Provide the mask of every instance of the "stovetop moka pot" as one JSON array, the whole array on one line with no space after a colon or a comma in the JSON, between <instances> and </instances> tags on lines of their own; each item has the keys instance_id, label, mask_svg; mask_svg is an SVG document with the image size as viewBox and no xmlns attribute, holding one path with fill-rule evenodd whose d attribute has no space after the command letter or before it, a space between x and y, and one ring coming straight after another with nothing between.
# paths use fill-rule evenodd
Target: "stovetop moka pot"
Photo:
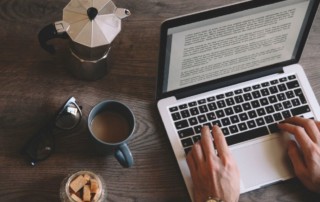
<instances>
[{"instance_id":1,"label":"stovetop moka pot","mask_svg":"<svg viewBox=\"0 0 320 202\"><path fill-rule=\"evenodd\" d=\"M121 19L128 17L132 13L127 9L121 8L117 8L111 0L71 0L67 6L63 10L63 20L55 22L46 26L39 32L38 37L41 47L50 53L55 53L55 47L47 43L48 41L55 38L69 39L70 43L70 54L68 67L77 78L89 80L95 80L100 78L105 75L108 69L108 57L111 47L111 43L120 32L121 30Z\"/></svg>"}]
</instances>

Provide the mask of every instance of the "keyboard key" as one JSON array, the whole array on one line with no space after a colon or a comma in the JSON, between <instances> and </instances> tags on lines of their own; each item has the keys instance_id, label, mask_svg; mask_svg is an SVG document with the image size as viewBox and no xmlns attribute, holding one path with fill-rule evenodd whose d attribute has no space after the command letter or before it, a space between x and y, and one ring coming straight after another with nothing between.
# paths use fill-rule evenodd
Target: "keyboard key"
<instances>
[{"instance_id":1,"label":"keyboard key","mask_svg":"<svg viewBox=\"0 0 320 202\"><path fill-rule=\"evenodd\" d=\"M216 116L214 112L211 112L206 114L207 115L207 119L210 121L214 120L215 118L216 120Z\"/></svg>"},{"instance_id":2,"label":"keyboard key","mask_svg":"<svg viewBox=\"0 0 320 202\"><path fill-rule=\"evenodd\" d=\"M245 123L242 123L238 124L238 127L240 131L244 131L248 129L247 125Z\"/></svg>"},{"instance_id":3,"label":"keyboard key","mask_svg":"<svg viewBox=\"0 0 320 202\"><path fill-rule=\"evenodd\" d=\"M221 100L217 101L217 104L218 108L222 108L226 107L226 104L224 100Z\"/></svg>"},{"instance_id":4,"label":"keyboard key","mask_svg":"<svg viewBox=\"0 0 320 202\"><path fill-rule=\"evenodd\" d=\"M234 92L236 95L244 93L243 92L243 90L241 89L237 90L234 91Z\"/></svg>"},{"instance_id":5,"label":"keyboard key","mask_svg":"<svg viewBox=\"0 0 320 202\"><path fill-rule=\"evenodd\" d=\"M257 125L260 126L264 125L265 123L264 119L262 118L258 118L255 120Z\"/></svg>"},{"instance_id":6,"label":"keyboard key","mask_svg":"<svg viewBox=\"0 0 320 202\"><path fill-rule=\"evenodd\" d=\"M220 110L216 111L216 116L219 118L221 118L225 116L225 114L223 110Z\"/></svg>"},{"instance_id":7,"label":"keyboard key","mask_svg":"<svg viewBox=\"0 0 320 202\"><path fill-rule=\"evenodd\" d=\"M223 128L221 129L223 134L226 136L230 134L229 129L227 128Z\"/></svg>"},{"instance_id":8,"label":"keyboard key","mask_svg":"<svg viewBox=\"0 0 320 202\"><path fill-rule=\"evenodd\" d=\"M205 115L201 115L197 117L200 124L201 123L207 122L206 116Z\"/></svg>"},{"instance_id":9,"label":"keyboard key","mask_svg":"<svg viewBox=\"0 0 320 202\"><path fill-rule=\"evenodd\" d=\"M224 94L221 94L216 96L217 99L221 99L225 98Z\"/></svg>"},{"instance_id":10,"label":"keyboard key","mask_svg":"<svg viewBox=\"0 0 320 202\"><path fill-rule=\"evenodd\" d=\"M188 119L191 126L193 126L197 124L198 124L198 119L197 121L196 117L191 117L193 118Z\"/></svg>"},{"instance_id":11,"label":"keyboard key","mask_svg":"<svg viewBox=\"0 0 320 202\"><path fill-rule=\"evenodd\" d=\"M261 95L260 91L253 91L252 94L253 98L255 98L256 99L261 97Z\"/></svg>"},{"instance_id":12,"label":"keyboard key","mask_svg":"<svg viewBox=\"0 0 320 202\"><path fill-rule=\"evenodd\" d=\"M220 127L222 127L222 125L220 121L221 120L216 120L212 122L212 125L216 125Z\"/></svg>"},{"instance_id":13,"label":"keyboard key","mask_svg":"<svg viewBox=\"0 0 320 202\"><path fill-rule=\"evenodd\" d=\"M270 86L270 83L269 82L265 82L261 84L262 87L266 87Z\"/></svg>"},{"instance_id":14,"label":"keyboard key","mask_svg":"<svg viewBox=\"0 0 320 202\"><path fill-rule=\"evenodd\" d=\"M294 89L295 95L299 97L300 101L302 104L306 104L307 102L305 97L301 89L296 89L295 91Z\"/></svg>"},{"instance_id":15,"label":"keyboard key","mask_svg":"<svg viewBox=\"0 0 320 202\"><path fill-rule=\"evenodd\" d=\"M282 111L283 109L283 107L281 103L278 103L274 105L274 109L277 111Z\"/></svg>"},{"instance_id":16,"label":"keyboard key","mask_svg":"<svg viewBox=\"0 0 320 202\"><path fill-rule=\"evenodd\" d=\"M242 96L240 95L234 97L235 102L239 104L240 103L244 102L244 100Z\"/></svg>"},{"instance_id":17,"label":"keyboard key","mask_svg":"<svg viewBox=\"0 0 320 202\"><path fill-rule=\"evenodd\" d=\"M260 104L258 100L255 100L251 102L251 106L254 108L256 108L260 107Z\"/></svg>"},{"instance_id":18,"label":"keyboard key","mask_svg":"<svg viewBox=\"0 0 320 202\"><path fill-rule=\"evenodd\" d=\"M249 120L251 121L247 121L247 124L249 128L255 128L256 126L256 124L254 120Z\"/></svg>"},{"instance_id":19,"label":"keyboard key","mask_svg":"<svg viewBox=\"0 0 320 202\"><path fill-rule=\"evenodd\" d=\"M199 135L197 135L192 138L194 143L199 142L197 141L201 140L201 136Z\"/></svg>"},{"instance_id":20,"label":"keyboard key","mask_svg":"<svg viewBox=\"0 0 320 202\"><path fill-rule=\"evenodd\" d=\"M262 127L247 131L240 133L239 134L226 137L226 140L228 145L232 145L238 143L249 140L269 134L268 128L264 126L265 127Z\"/></svg>"},{"instance_id":21,"label":"keyboard key","mask_svg":"<svg viewBox=\"0 0 320 202\"><path fill-rule=\"evenodd\" d=\"M188 110L183 110L182 112L181 110L181 115L183 118L187 118L190 117L190 114Z\"/></svg>"},{"instance_id":22,"label":"keyboard key","mask_svg":"<svg viewBox=\"0 0 320 202\"><path fill-rule=\"evenodd\" d=\"M181 141L181 142L183 146L184 147L188 147L193 145L193 142L191 138L187 138L182 140Z\"/></svg>"},{"instance_id":23,"label":"keyboard key","mask_svg":"<svg viewBox=\"0 0 320 202\"><path fill-rule=\"evenodd\" d=\"M287 111L283 111L282 114L283 118L286 119L291 117L291 115L290 111L286 110Z\"/></svg>"},{"instance_id":24,"label":"keyboard key","mask_svg":"<svg viewBox=\"0 0 320 202\"><path fill-rule=\"evenodd\" d=\"M236 125L233 125L229 127L230 134L231 133L235 133L239 132L239 131Z\"/></svg>"},{"instance_id":25,"label":"keyboard key","mask_svg":"<svg viewBox=\"0 0 320 202\"><path fill-rule=\"evenodd\" d=\"M246 103L242 104L243 109L246 111L252 109L249 103Z\"/></svg>"},{"instance_id":26,"label":"keyboard key","mask_svg":"<svg viewBox=\"0 0 320 202\"><path fill-rule=\"evenodd\" d=\"M243 97L245 101L251 101L252 99L252 95L249 93L245 93L247 94L243 94Z\"/></svg>"},{"instance_id":27,"label":"keyboard key","mask_svg":"<svg viewBox=\"0 0 320 202\"><path fill-rule=\"evenodd\" d=\"M285 101L282 103L285 109L288 109L293 107L291 102L289 101Z\"/></svg>"},{"instance_id":28,"label":"keyboard key","mask_svg":"<svg viewBox=\"0 0 320 202\"><path fill-rule=\"evenodd\" d=\"M198 103L199 105L207 103L206 102L206 100L204 99L202 99L198 101Z\"/></svg>"},{"instance_id":29,"label":"keyboard key","mask_svg":"<svg viewBox=\"0 0 320 202\"><path fill-rule=\"evenodd\" d=\"M198 108L194 107L195 108L191 108L190 111L191 115L195 116L196 115L200 114Z\"/></svg>"},{"instance_id":30,"label":"keyboard key","mask_svg":"<svg viewBox=\"0 0 320 202\"><path fill-rule=\"evenodd\" d=\"M189 148L184 148L185 153L187 156L188 152L190 152L192 148L193 147L187 147Z\"/></svg>"},{"instance_id":31,"label":"keyboard key","mask_svg":"<svg viewBox=\"0 0 320 202\"><path fill-rule=\"evenodd\" d=\"M274 120L272 116L270 115L268 115L264 117L266 123L269 124L274 122Z\"/></svg>"},{"instance_id":32,"label":"keyboard key","mask_svg":"<svg viewBox=\"0 0 320 202\"><path fill-rule=\"evenodd\" d=\"M266 99L268 98L263 98L259 100L262 106L265 106L269 104L268 100Z\"/></svg>"},{"instance_id":33,"label":"keyboard key","mask_svg":"<svg viewBox=\"0 0 320 202\"><path fill-rule=\"evenodd\" d=\"M272 80L270 83L273 85L278 84L280 82L277 80Z\"/></svg>"},{"instance_id":34,"label":"keyboard key","mask_svg":"<svg viewBox=\"0 0 320 202\"><path fill-rule=\"evenodd\" d=\"M270 93L268 89L266 88L267 89L263 89L259 92L261 92L262 96L266 96L270 95Z\"/></svg>"},{"instance_id":35,"label":"keyboard key","mask_svg":"<svg viewBox=\"0 0 320 202\"><path fill-rule=\"evenodd\" d=\"M201 132L202 127L203 126L199 125L195 127L194 126L194 130L196 134L202 133Z\"/></svg>"},{"instance_id":36,"label":"keyboard key","mask_svg":"<svg viewBox=\"0 0 320 202\"><path fill-rule=\"evenodd\" d=\"M269 103L274 103L278 102L277 97L274 95L268 97Z\"/></svg>"},{"instance_id":37,"label":"keyboard key","mask_svg":"<svg viewBox=\"0 0 320 202\"><path fill-rule=\"evenodd\" d=\"M273 117L275 121L279 121L283 120L283 118L281 114L282 113L276 113L272 115L274 116Z\"/></svg>"},{"instance_id":38,"label":"keyboard key","mask_svg":"<svg viewBox=\"0 0 320 202\"><path fill-rule=\"evenodd\" d=\"M226 118L221 119L221 122L223 126L229 126L231 123L229 118L228 117Z\"/></svg>"},{"instance_id":39,"label":"keyboard key","mask_svg":"<svg viewBox=\"0 0 320 202\"><path fill-rule=\"evenodd\" d=\"M178 111L178 107L173 107L169 108L170 113L171 112L175 112Z\"/></svg>"},{"instance_id":40,"label":"keyboard key","mask_svg":"<svg viewBox=\"0 0 320 202\"><path fill-rule=\"evenodd\" d=\"M281 101L285 100L286 98L284 93L279 93L277 96L278 100Z\"/></svg>"},{"instance_id":41,"label":"keyboard key","mask_svg":"<svg viewBox=\"0 0 320 202\"><path fill-rule=\"evenodd\" d=\"M235 104L235 102L233 98L227 98L226 101L227 106L231 106Z\"/></svg>"},{"instance_id":42,"label":"keyboard key","mask_svg":"<svg viewBox=\"0 0 320 202\"><path fill-rule=\"evenodd\" d=\"M311 111L308 105L304 105L306 106L303 106L293 109L290 110L292 114L292 116L300 115L306 113L310 112Z\"/></svg>"},{"instance_id":43,"label":"keyboard key","mask_svg":"<svg viewBox=\"0 0 320 202\"><path fill-rule=\"evenodd\" d=\"M279 79L281 83L282 82L286 82L288 80L286 79L288 78L284 77Z\"/></svg>"},{"instance_id":44,"label":"keyboard key","mask_svg":"<svg viewBox=\"0 0 320 202\"><path fill-rule=\"evenodd\" d=\"M181 119L181 116L179 112L177 112L172 114L171 115L173 120L176 121Z\"/></svg>"},{"instance_id":45,"label":"keyboard key","mask_svg":"<svg viewBox=\"0 0 320 202\"><path fill-rule=\"evenodd\" d=\"M278 85L278 88L280 92L286 91L287 89L286 85L285 84L282 84Z\"/></svg>"},{"instance_id":46,"label":"keyboard key","mask_svg":"<svg viewBox=\"0 0 320 202\"><path fill-rule=\"evenodd\" d=\"M198 107L200 108L199 109L201 113L205 113L209 111L206 105L202 105Z\"/></svg>"},{"instance_id":47,"label":"keyboard key","mask_svg":"<svg viewBox=\"0 0 320 202\"><path fill-rule=\"evenodd\" d=\"M214 103L209 103L208 106L209 110L212 111L217 109L217 107L216 103L212 102Z\"/></svg>"},{"instance_id":48,"label":"keyboard key","mask_svg":"<svg viewBox=\"0 0 320 202\"><path fill-rule=\"evenodd\" d=\"M188 103L188 106L191 107L197 106L197 102L192 102Z\"/></svg>"},{"instance_id":49,"label":"keyboard key","mask_svg":"<svg viewBox=\"0 0 320 202\"><path fill-rule=\"evenodd\" d=\"M211 123L206 123L202 125L204 126L208 126L211 131L212 127Z\"/></svg>"},{"instance_id":50,"label":"keyboard key","mask_svg":"<svg viewBox=\"0 0 320 202\"><path fill-rule=\"evenodd\" d=\"M295 97L294 92L292 91L287 91L286 94L287 98L290 99Z\"/></svg>"},{"instance_id":51,"label":"keyboard key","mask_svg":"<svg viewBox=\"0 0 320 202\"><path fill-rule=\"evenodd\" d=\"M257 117L257 114L255 110L252 110L248 112L249 119L250 117L252 119Z\"/></svg>"},{"instance_id":52,"label":"keyboard key","mask_svg":"<svg viewBox=\"0 0 320 202\"><path fill-rule=\"evenodd\" d=\"M260 84L256 84L258 85L254 85L252 88L255 90L260 89L261 88Z\"/></svg>"},{"instance_id":53,"label":"keyboard key","mask_svg":"<svg viewBox=\"0 0 320 202\"><path fill-rule=\"evenodd\" d=\"M185 129L178 131L178 134L180 138L183 138L188 137L194 135L194 132L192 128L189 128Z\"/></svg>"},{"instance_id":54,"label":"keyboard key","mask_svg":"<svg viewBox=\"0 0 320 202\"><path fill-rule=\"evenodd\" d=\"M224 95L227 97L230 97L234 95L234 93L232 92L228 92Z\"/></svg>"},{"instance_id":55,"label":"keyboard key","mask_svg":"<svg viewBox=\"0 0 320 202\"><path fill-rule=\"evenodd\" d=\"M237 105L233 107L235 113L239 113L243 111L241 106L239 105Z\"/></svg>"},{"instance_id":56,"label":"keyboard key","mask_svg":"<svg viewBox=\"0 0 320 202\"><path fill-rule=\"evenodd\" d=\"M288 89L293 89L299 87L299 84L297 80L289 82L287 84Z\"/></svg>"},{"instance_id":57,"label":"keyboard key","mask_svg":"<svg viewBox=\"0 0 320 202\"><path fill-rule=\"evenodd\" d=\"M266 107L265 108L266 112L269 114L276 112L275 111L273 106L268 106Z\"/></svg>"},{"instance_id":58,"label":"keyboard key","mask_svg":"<svg viewBox=\"0 0 320 202\"><path fill-rule=\"evenodd\" d=\"M233 115L235 116L231 116L230 119L233 124L240 122L238 115Z\"/></svg>"},{"instance_id":59,"label":"keyboard key","mask_svg":"<svg viewBox=\"0 0 320 202\"><path fill-rule=\"evenodd\" d=\"M189 125L187 120L184 120L176 122L175 123L176 130L177 128L178 130L184 128L188 127Z\"/></svg>"},{"instance_id":60,"label":"keyboard key","mask_svg":"<svg viewBox=\"0 0 320 202\"><path fill-rule=\"evenodd\" d=\"M288 76L289 81L290 80L292 80L296 79L296 75L290 75L292 76Z\"/></svg>"},{"instance_id":61,"label":"keyboard key","mask_svg":"<svg viewBox=\"0 0 320 202\"><path fill-rule=\"evenodd\" d=\"M252 88L251 87L247 87L243 89L244 92L248 92L252 90Z\"/></svg>"},{"instance_id":62,"label":"keyboard key","mask_svg":"<svg viewBox=\"0 0 320 202\"><path fill-rule=\"evenodd\" d=\"M245 121L248 120L248 116L247 113L243 113L239 114L239 117L241 121Z\"/></svg>"},{"instance_id":63,"label":"keyboard key","mask_svg":"<svg viewBox=\"0 0 320 202\"><path fill-rule=\"evenodd\" d=\"M233 109L230 107L224 109L225 113L225 114L229 116L229 115L233 115L234 113Z\"/></svg>"},{"instance_id":64,"label":"keyboard key","mask_svg":"<svg viewBox=\"0 0 320 202\"><path fill-rule=\"evenodd\" d=\"M280 131L277 125L279 124L276 123L272 124L268 125L268 126L270 133L274 133Z\"/></svg>"},{"instance_id":65,"label":"keyboard key","mask_svg":"<svg viewBox=\"0 0 320 202\"><path fill-rule=\"evenodd\" d=\"M296 99L291 100L292 105L295 107L301 105L300 101L297 97Z\"/></svg>"},{"instance_id":66,"label":"keyboard key","mask_svg":"<svg viewBox=\"0 0 320 202\"><path fill-rule=\"evenodd\" d=\"M266 115L266 112L264 108L261 108L257 109L257 112L258 116L262 116Z\"/></svg>"},{"instance_id":67,"label":"keyboard key","mask_svg":"<svg viewBox=\"0 0 320 202\"><path fill-rule=\"evenodd\" d=\"M182 104L184 105L180 105L179 108L180 110L185 109L188 107L187 104Z\"/></svg>"},{"instance_id":68,"label":"keyboard key","mask_svg":"<svg viewBox=\"0 0 320 202\"><path fill-rule=\"evenodd\" d=\"M211 102L215 101L215 97L214 96L207 98L208 103L209 102Z\"/></svg>"},{"instance_id":69,"label":"keyboard key","mask_svg":"<svg viewBox=\"0 0 320 202\"><path fill-rule=\"evenodd\" d=\"M269 90L271 94L272 94L278 93L278 90L276 86L272 86L268 88L270 89Z\"/></svg>"}]
</instances>

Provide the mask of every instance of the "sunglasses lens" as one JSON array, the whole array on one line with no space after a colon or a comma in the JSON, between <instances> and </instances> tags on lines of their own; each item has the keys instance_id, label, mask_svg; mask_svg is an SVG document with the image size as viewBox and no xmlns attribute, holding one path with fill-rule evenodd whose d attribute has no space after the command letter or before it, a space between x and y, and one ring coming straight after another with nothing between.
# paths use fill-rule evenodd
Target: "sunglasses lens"
<instances>
[{"instance_id":1,"label":"sunglasses lens","mask_svg":"<svg viewBox=\"0 0 320 202\"><path fill-rule=\"evenodd\" d=\"M26 155L27 154L30 158L33 165L35 162L43 160L50 156L54 149L54 142L52 132L50 128L46 128L46 130L41 131L38 135L34 136L23 151Z\"/></svg>"},{"instance_id":2,"label":"sunglasses lens","mask_svg":"<svg viewBox=\"0 0 320 202\"><path fill-rule=\"evenodd\" d=\"M72 129L80 122L81 118L81 114L80 110L77 105L73 103L69 103L58 116L55 123L57 128L64 129Z\"/></svg>"}]
</instances>

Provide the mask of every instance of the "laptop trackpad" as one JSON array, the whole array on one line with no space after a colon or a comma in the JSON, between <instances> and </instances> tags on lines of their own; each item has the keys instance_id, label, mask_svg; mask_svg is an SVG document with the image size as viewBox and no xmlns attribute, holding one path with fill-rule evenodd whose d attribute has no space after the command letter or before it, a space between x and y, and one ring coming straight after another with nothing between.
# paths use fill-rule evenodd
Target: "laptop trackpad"
<instances>
[{"instance_id":1,"label":"laptop trackpad","mask_svg":"<svg viewBox=\"0 0 320 202\"><path fill-rule=\"evenodd\" d=\"M270 140L267 136L262 142L249 143L245 145L240 147L236 147L232 148L232 152L234 157L237 161L240 172L242 182L241 187L241 192L245 192L282 180L288 179L294 176L293 172L287 152L287 143L288 139L279 138L279 134L277 135L271 135ZM280 137L284 137L283 133Z\"/></svg>"}]
</instances>

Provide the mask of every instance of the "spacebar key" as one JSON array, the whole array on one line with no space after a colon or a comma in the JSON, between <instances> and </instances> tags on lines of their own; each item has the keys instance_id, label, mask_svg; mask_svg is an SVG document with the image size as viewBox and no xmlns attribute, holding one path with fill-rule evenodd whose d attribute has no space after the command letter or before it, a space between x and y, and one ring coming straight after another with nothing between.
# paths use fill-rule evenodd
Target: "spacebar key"
<instances>
[{"instance_id":1,"label":"spacebar key","mask_svg":"<svg viewBox=\"0 0 320 202\"><path fill-rule=\"evenodd\" d=\"M269 132L266 126L258 128L248 131L244 131L246 132L236 134L231 136L226 137L227 144L230 146L231 145L242 142L244 141L253 139L259 137L269 134Z\"/></svg>"}]
</instances>

